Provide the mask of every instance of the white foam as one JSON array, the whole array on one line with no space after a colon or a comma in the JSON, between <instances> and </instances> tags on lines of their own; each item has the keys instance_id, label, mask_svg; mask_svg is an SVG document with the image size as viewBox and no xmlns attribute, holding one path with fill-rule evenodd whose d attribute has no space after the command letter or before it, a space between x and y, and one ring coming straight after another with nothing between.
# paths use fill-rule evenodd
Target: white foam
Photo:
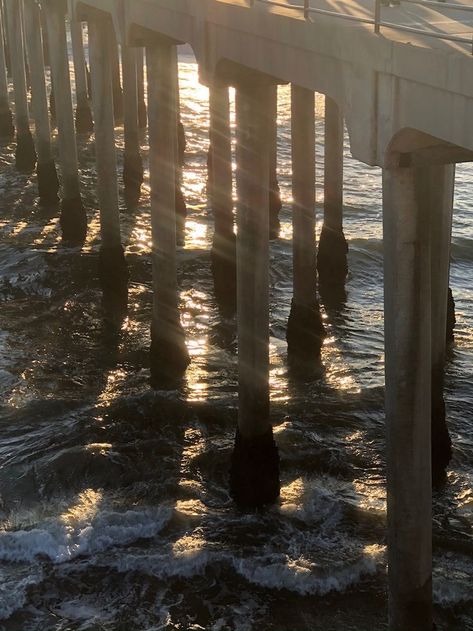
<instances>
[{"instance_id":1,"label":"white foam","mask_svg":"<svg viewBox=\"0 0 473 631\"><path fill-rule=\"evenodd\" d=\"M324 595L332 591L343 591L350 586L358 582L363 576L375 573L383 552L382 547L374 546L370 552L366 551L358 560L336 567L322 568L304 558L292 559L280 554L271 553L264 556L241 559L234 559L233 564L236 571L247 580L254 584L273 589L287 589L302 595L315 594Z\"/></svg>"},{"instance_id":2,"label":"white foam","mask_svg":"<svg viewBox=\"0 0 473 631\"><path fill-rule=\"evenodd\" d=\"M28 588L40 582L41 578L41 572L30 572L29 568L27 574L19 577L13 576L8 577L5 571L0 568L0 620L7 619L16 611L22 608L26 601Z\"/></svg>"},{"instance_id":3,"label":"white foam","mask_svg":"<svg viewBox=\"0 0 473 631\"><path fill-rule=\"evenodd\" d=\"M45 557L54 563L62 563L80 555L90 555L107 549L114 546L127 544L142 538L150 538L156 535L168 521L171 513L169 509L160 507L129 510L124 512L110 511L100 512L92 517L88 515L67 516L48 520L39 527L28 530L6 531L0 532L0 560L14 562L32 562L38 557Z\"/></svg>"}]
</instances>

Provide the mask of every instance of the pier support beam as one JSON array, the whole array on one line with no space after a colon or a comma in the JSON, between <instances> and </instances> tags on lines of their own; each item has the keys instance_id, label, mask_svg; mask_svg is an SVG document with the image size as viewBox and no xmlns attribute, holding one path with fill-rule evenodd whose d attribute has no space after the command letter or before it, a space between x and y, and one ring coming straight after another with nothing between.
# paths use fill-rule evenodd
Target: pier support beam
<instances>
[{"instance_id":1,"label":"pier support beam","mask_svg":"<svg viewBox=\"0 0 473 631\"><path fill-rule=\"evenodd\" d=\"M144 60L144 48L137 48L136 51L137 77L138 101L138 124L140 129L146 129L147 125L147 109L145 101L144 78L144 71L145 67Z\"/></svg>"},{"instance_id":2,"label":"pier support beam","mask_svg":"<svg viewBox=\"0 0 473 631\"><path fill-rule=\"evenodd\" d=\"M74 69L76 93L76 116L75 120L76 130L79 133L89 133L93 131L93 122L88 95L88 86L87 73L83 42L83 37L82 22L77 21L74 17L70 1L70 28Z\"/></svg>"},{"instance_id":3,"label":"pier support beam","mask_svg":"<svg viewBox=\"0 0 473 631\"><path fill-rule=\"evenodd\" d=\"M271 240L278 239L280 231L280 221L279 216L282 206L280 195L280 190L277 175L277 159L278 155L277 144L277 135L278 87L276 83L270 86L271 93L270 100L269 122L270 128L270 148L269 171L269 234Z\"/></svg>"},{"instance_id":4,"label":"pier support beam","mask_svg":"<svg viewBox=\"0 0 473 631\"><path fill-rule=\"evenodd\" d=\"M389 572L389 631L432 631L432 555L431 480L431 265L429 212L422 199L424 188L420 169L413 167L397 167L383 170L384 231L385 333L385 355L387 451L388 560Z\"/></svg>"},{"instance_id":5,"label":"pier support beam","mask_svg":"<svg viewBox=\"0 0 473 631\"><path fill-rule=\"evenodd\" d=\"M35 131L38 160L37 167L38 188L40 203L47 205L59 203L58 193L59 183L51 146L51 132L49 120L47 93L46 88L40 13L40 9L35 0L24 0L23 4L24 10L24 17L25 37L31 73L32 105L35 124Z\"/></svg>"},{"instance_id":6,"label":"pier support beam","mask_svg":"<svg viewBox=\"0 0 473 631\"><path fill-rule=\"evenodd\" d=\"M15 130L13 124L13 116L10 108L6 60L4 42L4 35L3 12L0 2L0 141L9 140L14 136Z\"/></svg>"},{"instance_id":7,"label":"pier support beam","mask_svg":"<svg viewBox=\"0 0 473 631\"><path fill-rule=\"evenodd\" d=\"M347 258L348 247L343 231L343 143L344 133L343 118L337 103L327 96L325 102L325 157L324 180L324 222L319 240L317 262L320 290L329 293L338 291L343 288L348 271Z\"/></svg>"},{"instance_id":8,"label":"pier support beam","mask_svg":"<svg viewBox=\"0 0 473 631\"><path fill-rule=\"evenodd\" d=\"M17 0L6 0L7 21L8 25L8 39L10 47L11 66L14 90L15 107L16 139L17 144L15 155L16 168L22 172L30 172L34 170L37 158L33 140L29 125L29 116L25 67L25 58L21 3Z\"/></svg>"},{"instance_id":9,"label":"pier support beam","mask_svg":"<svg viewBox=\"0 0 473 631\"><path fill-rule=\"evenodd\" d=\"M251 76L237 85L236 95L237 137L237 172L236 177L238 194L237 217L237 299L239 394L238 427L231 465L230 480L231 493L238 505L246 507L257 507L276 500L279 495L279 456L273 436L269 413L269 200L268 195L271 140L270 115L273 89L263 76Z\"/></svg>"},{"instance_id":10,"label":"pier support beam","mask_svg":"<svg viewBox=\"0 0 473 631\"><path fill-rule=\"evenodd\" d=\"M78 162L71 91L65 22L66 1L43 0L42 5L45 12L51 69L52 80L54 88L54 94L58 132L59 160L62 178L62 194L60 223L62 230L63 241L70 245L79 245L85 241L87 226L87 216L81 200L78 167Z\"/></svg>"},{"instance_id":11,"label":"pier support beam","mask_svg":"<svg viewBox=\"0 0 473 631\"><path fill-rule=\"evenodd\" d=\"M177 103L178 75L176 46L165 41L158 41L146 47L149 104L148 116L150 153L149 159L151 198L153 293L153 312L151 332L151 363L152 379L155 384L173 384L183 375L190 361L179 313L179 295L177 279L176 248L176 175L177 153Z\"/></svg>"},{"instance_id":12,"label":"pier support beam","mask_svg":"<svg viewBox=\"0 0 473 631\"><path fill-rule=\"evenodd\" d=\"M425 202L428 206L431 216L431 265L432 287L432 446L432 480L435 485L444 480L446 470L452 455L452 447L446 419L444 396L444 378L446 355L446 343L445 332L447 324L451 240L455 169L452 165L427 167L424 174Z\"/></svg>"},{"instance_id":13,"label":"pier support beam","mask_svg":"<svg viewBox=\"0 0 473 631\"><path fill-rule=\"evenodd\" d=\"M218 302L224 310L234 311L236 307L236 241L234 231L232 187L232 160L230 118L229 92L227 87L210 86L209 95L210 123L210 150L211 154L209 162L212 166L209 173L209 180L208 191L215 224L213 241L211 253L211 263L215 294Z\"/></svg>"},{"instance_id":14,"label":"pier support beam","mask_svg":"<svg viewBox=\"0 0 473 631\"><path fill-rule=\"evenodd\" d=\"M315 190L315 100L313 91L293 85L291 89L292 168L293 218L293 286L294 290L286 336L288 345L288 353L305 359L311 359L319 356L325 332L321 317L316 291Z\"/></svg>"},{"instance_id":15,"label":"pier support beam","mask_svg":"<svg viewBox=\"0 0 473 631\"><path fill-rule=\"evenodd\" d=\"M93 111L94 119L98 196L100 207L101 241L99 273L102 287L104 308L107 314L120 317L126 312L128 272L121 240L116 155L114 129L114 116L112 96L111 67L110 56L113 24L104 18L88 21Z\"/></svg>"},{"instance_id":16,"label":"pier support beam","mask_svg":"<svg viewBox=\"0 0 473 631\"><path fill-rule=\"evenodd\" d=\"M123 175L125 200L128 205L133 207L138 203L141 193L141 186L143 182L143 165L141 156L138 123L138 104L137 61L136 50L124 45L121 47L122 61L124 108L124 137L125 141Z\"/></svg>"}]
</instances>

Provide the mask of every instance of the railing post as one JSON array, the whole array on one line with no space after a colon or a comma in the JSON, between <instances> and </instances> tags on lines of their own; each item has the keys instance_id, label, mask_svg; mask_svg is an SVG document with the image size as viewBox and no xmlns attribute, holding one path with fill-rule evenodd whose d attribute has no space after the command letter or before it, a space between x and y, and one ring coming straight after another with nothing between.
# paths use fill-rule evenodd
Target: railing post
<instances>
[{"instance_id":1,"label":"railing post","mask_svg":"<svg viewBox=\"0 0 473 631\"><path fill-rule=\"evenodd\" d=\"M304 0L304 18L307 19L309 18L309 0Z\"/></svg>"},{"instance_id":2,"label":"railing post","mask_svg":"<svg viewBox=\"0 0 473 631\"><path fill-rule=\"evenodd\" d=\"M381 4L381 0L375 0L375 5L374 26L374 30L376 34L379 34L380 30L380 20Z\"/></svg>"}]
</instances>

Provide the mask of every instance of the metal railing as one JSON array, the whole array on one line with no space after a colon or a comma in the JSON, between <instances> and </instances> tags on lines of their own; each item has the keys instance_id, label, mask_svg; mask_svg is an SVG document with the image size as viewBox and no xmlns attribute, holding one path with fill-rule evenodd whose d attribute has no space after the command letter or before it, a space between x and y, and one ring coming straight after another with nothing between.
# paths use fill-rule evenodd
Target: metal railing
<instances>
[{"instance_id":1,"label":"metal railing","mask_svg":"<svg viewBox=\"0 0 473 631\"><path fill-rule=\"evenodd\" d=\"M381 0L374 0L374 7L373 18L362 17L330 10L310 6L310 0L303 0L303 4L299 5L295 4L291 4L282 0L249 0L251 6L259 3L279 7L292 9L303 12L304 17L307 21L313 14L322 15L355 22L372 25L376 34L381 33L381 28L385 28L418 35L431 37L437 39L469 45L473 56L473 40L459 35L451 35L421 28L398 24L391 22L385 21L381 19ZM429 7L433 7L438 10L448 10L469 12L473 12L473 6L435 0L401 0L402 3L414 4Z\"/></svg>"}]
</instances>

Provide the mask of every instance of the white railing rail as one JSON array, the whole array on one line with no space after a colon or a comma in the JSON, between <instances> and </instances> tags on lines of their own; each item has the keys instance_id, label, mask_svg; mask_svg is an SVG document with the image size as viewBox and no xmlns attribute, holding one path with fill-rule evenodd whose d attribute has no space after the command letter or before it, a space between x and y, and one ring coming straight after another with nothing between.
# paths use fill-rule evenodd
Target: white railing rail
<instances>
[{"instance_id":1,"label":"white railing rail","mask_svg":"<svg viewBox=\"0 0 473 631\"><path fill-rule=\"evenodd\" d=\"M459 35L451 35L447 33L442 33L431 30L403 25L392 22L385 21L381 19L381 0L374 0L373 18L357 16L328 9L323 9L310 6L310 0L303 0L303 4L290 4L282 0L249 0L250 7L258 3L279 7L292 9L303 12L304 18L308 20L313 15L322 15L355 22L372 25L376 34L380 33L382 28L390 29L408 33L431 37L437 39L469 45L473 56L473 40ZM473 5L470 6L438 0L400 0L404 3L413 4L429 7L433 7L438 10L473 12Z\"/></svg>"}]
</instances>

